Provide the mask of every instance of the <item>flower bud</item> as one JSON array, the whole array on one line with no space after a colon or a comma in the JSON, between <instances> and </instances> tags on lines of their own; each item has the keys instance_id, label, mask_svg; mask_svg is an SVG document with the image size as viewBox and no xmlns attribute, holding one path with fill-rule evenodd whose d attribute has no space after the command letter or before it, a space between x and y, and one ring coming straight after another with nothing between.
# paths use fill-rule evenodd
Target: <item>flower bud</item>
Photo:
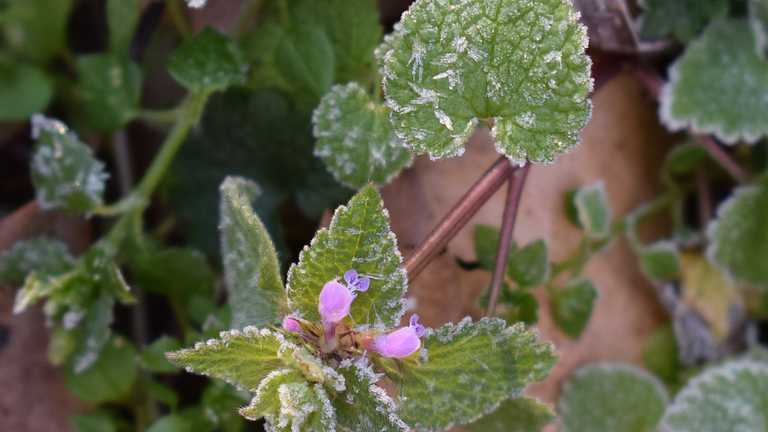
<instances>
[{"instance_id":1,"label":"flower bud","mask_svg":"<svg viewBox=\"0 0 768 432\"><path fill-rule=\"evenodd\" d=\"M299 322L294 317L289 315L283 318L282 325L283 329L291 333L301 333L302 329Z\"/></svg>"},{"instance_id":2,"label":"flower bud","mask_svg":"<svg viewBox=\"0 0 768 432\"><path fill-rule=\"evenodd\" d=\"M419 319L418 315L415 314L411 317L409 326L401 328L390 333L378 336L373 340L373 350L383 356L390 358L404 358L409 356L419 350L421 346L421 342L420 337L424 335L425 329L422 325L418 323Z\"/></svg>"}]
</instances>

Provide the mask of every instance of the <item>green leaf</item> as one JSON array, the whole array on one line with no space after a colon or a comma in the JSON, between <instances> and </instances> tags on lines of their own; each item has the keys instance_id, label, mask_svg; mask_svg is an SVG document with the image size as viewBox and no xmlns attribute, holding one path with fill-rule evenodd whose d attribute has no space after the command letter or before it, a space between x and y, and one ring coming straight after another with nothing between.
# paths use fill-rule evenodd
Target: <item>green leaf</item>
<instances>
[{"instance_id":1,"label":"green leaf","mask_svg":"<svg viewBox=\"0 0 768 432\"><path fill-rule=\"evenodd\" d=\"M165 353L178 350L182 347L180 343L176 338L164 335L155 340L144 349L140 356L141 365L147 370L156 373L173 373L178 371L177 367L170 363L166 357Z\"/></svg>"},{"instance_id":2,"label":"green leaf","mask_svg":"<svg viewBox=\"0 0 768 432\"><path fill-rule=\"evenodd\" d=\"M287 80L295 84L299 92L312 94L313 98L318 99L327 92L334 81L334 73L335 67L333 46L326 33L318 26L309 26L294 29L282 37L277 47L275 59L277 67L284 75Z\"/></svg>"},{"instance_id":3,"label":"green leaf","mask_svg":"<svg viewBox=\"0 0 768 432\"><path fill-rule=\"evenodd\" d=\"M535 324L538 320L538 302L534 296L528 292L518 290L514 290L507 293L502 296L506 311L502 315L505 320L511 324L518 322L522 322L529 325ZM507 291L510 288L506 287Z\"/></svg>"},{"instance_id":4,"label":"green leaf","mask_svg":"<svg viewBox=\"0 0 768 432\"><path fill-rule=\"evenodd\" d=\"M112 53L126 57L128 56L135 29L138 23L140 10L138 0L108 0L106 4L106 10L109 33L109 46Z\"/></svg>"},{"instance_id":5,"label":"green leaf","mask_svg":"<svg viewBox=\"0 0 768 432\"><path fill-rule=\"evenodd\" d=\"M78 76L78 94L81 104L80 108L89 126L99 130L113 130L124 126L135 117L139 109L142 81L142 75L141 70L137 64L127 59L110 54L94 54L77 58L76 69Z\"/></svg>"},{"instance_id":6,"label":"green leaf","mask_svg":"<svg viewBox=\"0 0 768 432\"><path fill-rule=\"evenodd\" d=\"M18 0L16 1L6 2L7 6L3 11L3 21L0 27L3 32L3 42L9 49L19 56L40 63L46 63L65 48L67 41L67 26L72 5L72 0Z\"/></svg>"},{"instance_id":7,"label":"green leaf","mask_svg":"<svg viewBox=\"0 0 768 432\"><path fill-rule=\"evenodd\" d=\"M640 248L637 253L641 269L648 278L654 281L674 280L680 273L680 260L677 247L672 241L660 241L651 245Z\"/></svg>"},{"instance_id":8,"label":"green leaf","mask_svg":"<svg viewBox=\"0 0 768 432\"><path fill-rule=\"evenodd\" d=\"M587 365L575 372L564 385L558 408L562 423L562 432L583 432L654 431L663 414L668 398L667 392L657 379L641 369L634 366L623 364L598 364Z\"/></svg>"},{"instance_id":9,"label":"green leaf","mask_svg":"<svg viewBox=\"0 0 768 432\"><path fill-rule=\"evenodd\" d=\"M113 310L115 299L111 293L103 291L88 307L76 331L78 332L78 343L72 355L72 368L75 374L82 373L94 365L105 348L109 341L112 333L110 327L114 319Z\"/></svg>"},{"instance_id":10,"label":"green leaf","mask_svg":"<svg viewBox=\"0 0 768 432\"><path fill-rule=\"evenodd\" d=\"M171 414L161 417L152 423L146 432L186 432L188 431L203 432L215 431L215 427L205 415L198 407L193 407L184 410L178 413Z\"/></svg>"},{"instance_id":11,"label":"green leaf","mask_svg":"<svg viewBox=\"0 0 768 432\"><path fill-rule=\"evenodd\" d=\"M557 290L550 299L553 318L560 329L566 334L572 338L578 338L586 327L591 316L595 301L598 297L598 293L591 281L583 278L575 278L570 281L563 287Z\"/></svg>"},{"instance_id":12,"label":"green leaf","mask_svg":"<svg viewBox=\"0 0 768 432\"><path fill-rule=\"evenodd\" d=\"M756 185L738 188L718 208L716 221L711 223L707 231L709 242L707 253L709 259L736 279L763 288L768 287L768 268L765 264L765 258L768 254L768 226L765 222L768 218L768 182L764 181Z\"/></svg>"},{"instance_id":13,"label":"green leaf","mask_svg":"<svg viewBox=\"0 0 768 432\"><path fill-rule=\"evenodd\" d=\"M550 408L537 400L532 398L522 397L506 400L492 413L482 418L478 421L468 426L469 430L475 432L539 432L554 419L555 415Z\"/></svg>"},{"instance_id":14,"label":"green leaf","mask_svg":"<svg viewBox=\"0 0 768 432\"><path fill-rule=\"evenodd\" d=\"M578 143L580 131L586 123L590 113L590 104L587 98L592 86L589 60L584 51L587 44L586 29L578 21L578 15L569 1L559 0L533 2L524 0L489 0L481 2L454 0L437 3L425 0L418 0L412 5L380 56L383 60L381 69L388 105L392 110L391 118L397 134L412 150L438 158L457 156L463 152L464 144L479 122L490 124L498 151L517 161L550 162Z\"/></svg>"},{"instance_id":15,"label":"green leaf","mask_svg":"<svg viewBox=\"0 0 768 432\"><path fill-rule=\"evenodd\" d=\"M646 369L653 373L666 383L672 385L676 385L681 368L677 341L671 324L665 324L654 330L648 338L643 349L643 363Z\"/></svg>"},{"instance_id":16,"label":"green leaf","mask_svg":"<svg viewBox=\"0 0 768 432\"><path fill-rule=\"evenodd\" d=\"M96 411L91 413L75 415L70 418L70 424L73 432L118 432L118 422L113 416L106 412L100 411Z\"/></svg>"},{"instance_id":17,"label":"green leaf","mask_svg":"<svg viewBox=\"0 0 768 432\"><path fill-rule=\"evenodd\" d=\"M495 269L495 262L500 234L499 229L494 226L479 224L475 226L474 233L474 246L476 258L482 268L489 270Z\"/></svg>"},{"instance_id":18,"label":"green leaf","mask_svg":"<svg viewBox=\"0 0 768 432\"><path fill-rule=\"evenodd\" d=\"M176 50L171 54L168 65L168 70L172 77L191 92L200 93L224 90L228 87L244 82L246 67L243 61L241 53L229 37L211 28L207 27L192 38L186 41Z\"/></svg>"},{"instance_id":19,"label":"green leaf","mask_svg":"<svg viewBox=\"0 0 768 432\"><path fill-rule=\"evenodd\" d=\"M215 275L205 256L196 249L186 248L152 246L134 254L131 258L131 271L135 284L148 292L168 295L189 303L194 297L201 295L207 297L212 296L212 290L215 280Z\"/></svg>"},{"instance_id":20,"label":"green leaf","mask_svg":"<svg viewBox=\"0 0 768 432\"><path fill-rule=\"evenodd\" d=\"M34 271L45 275L63 273L73 267L74 259L64 243L58 240L44 237L38 237L19 241L13 244L11 248L0 254L0 284L20 285L28 274Z\"/></svg>"},{"instance_id":21,"label":"green leaf","mask_svg":"<svg viewBox=\"0 0 768 432\"><path fill-rule=\"evenodd\" d=\"M458 324L448 324L436 330L430 330L423 339L423 349L419 358L402 364L401 375L397 377L400 390L400 417L415 430L442 430L450 426L471 423L496 408L499 403L511 397L520 396L527 385L544 378L556 360L552 346L538 341L535 333L525 329L523 323L508 327L502 319L484 318L474 323L467 317Z\"/></svg>"},{"instance_id":22,"label":"green leaf","mask_svg":"<svg viewBox=\"0 0 768 432\"><path fill-rule=\"evenodd\" d=\"M168 406L171 410L175 410L178 406L179 401L179 397L174 389L151 379L147 379L146 384L146 390L149 397L162 403Z\"/></svg>"},{"instance_id":23,"label":"green leaf","mask_svg":"<svg viewBox=\"0 0 768 432\"><path fill-rule=\"evenodd\" d=\"M136 350L130 343L121 338L114 338L105 347L95 364L82 373L76 374L71 369L67 369L66 380L66 387L79 398L87 402L98 403L118 400L127 395L137 377Z\"/></svg>"},{"instance_id":24,"label":"green leaf","mask_svg":"<svg viewBox=\"0 0 768 432\"><path fill-rule=\"evenodd\" d=\"M662 430L672 432L758 431L764 429L768 419L766 408L768 404L768 368L765 364L747 361L732 361L705 371L688 383L668 408L662 422Z\"/></svg>"},{"instance_id":25,"label":"green leaf","mask_svg":"<svg viewBox=\"0 0 768 432\"><path fill-rule=\"evenodd\" d=\"M278 322L285 309L285 297L277 254L265 226L254 212L251 203L261 192L257 184L239 177L227 177L221 186L220 220L219 227L221 235L223 261L230 304L233 316L232 327L241 328L247 325L259 326Z\"/></svg>"},{"instance_id":26,"label":"green leaf","mask_svg":"<svg viewBox=\"0 0 768 432\"><path fill-rule=\"evenodd\" d=\"M756 51L758 55L764 58L768 55L768 0L748 0L749 20L755 42Z\"/></svg>"},{"instance_id":27,"label":"green leaf","mask_svg":"<svg viewBox=\"0 0 768 432\"><path fill-rule=\"evenodd\" d=\"M242 332L235 330L228 332L223 332L220 339L212 339L204 343L200 341L192 348L167 353L168 359L173 363L184 368L188 371L224 380L229 383L251 391L256 389L263 378L276 369L283 366L277 355L282 346L292 346L281 334L271 330L248 327Z\"/></svg>"},{"instance_id":28,"label":"green leaf","mask_svg":"<svg viewBox=\"0 0 768 432\"><path fill-rule=\"evenodd\" d=\"M611 226L611 212L609 206L604 183L599 182L592 185L580 188L576 192L574 196L574 201L578 217L579 224L590 238L599 240L604 239L610 236Z\"/></svg>"},{"instance_id":29,"label":"green leaf","mask_svg":"<svg viewBox=\"0 0 768 432\"><path fill-rule=\"evenodd\" d=\"M397 175L406 166L412 162L412 155L395 135L388 118L388 108L372 100L361 84L352 82L343 86L335 86L322 99L313 116L314 135L317 139L314 153L325 162L327 168L339 182L353 188L361 188L370 181L383 186Z\"/></svg>"},{"instance_id":30,"label":"green leaf","mask_svg":"<svg viewBox=\"0 0 768 432\"><path fill-rule=\"evenodd\" d=\"M364 357L356 361L350 359L344 360L337 370L344 378L346 387L344 395L333 400L333 404L337 418L337 430L344 432L369 431L390 432L395 431L409 431L408 427L396 413L397 407L393 399L389 397L384 390L376 385L380 377L372 368L370 363Z\"/></svg>"},{"instance_id":31,"label":"green leaf","mask_svg":"<svg viewBox=\"0 0 768 432\"><path fill-rule=\"evenodd\" d=\"M509 258L507 272L508 276L513 280L521 287L526 288L538 286L546 282L549 277L550 266L548 256L548 251L547 244L543 240L539 239L519 249L512 251Z\"/></svg>"},{"instance_id":32,"label":"green leaf","mask_svg":"<svg viewBox=\"0 0 768 432\"><path fill-rule=\"evenodd\" d=\"M0 88L0 121L16 121L23 120L35 113L45 110L53 94L53 84L45 71L37 67L18 62L0 60L0 80L4 84Z\"/></svg>"},{"instance_id":33,"label":"green leaf","mask_svg":"<svg viewBox=\"0 0 768 432\"><path fill-rule=\"evenodd\" d=\"M317 232L310 245L301 252L298 264L292 265L288 273L287 289L288 305L295 315L311 321L319 321L318 304L319 294L325 283L342 278L345 272L352 269L371 278L370 288L356 298L351 307L350 316L354 324L369 324L378 327L392 327L398 324L405 310L402 298L407 289L407 277L402 266L402 258L397 247L396 238L389 225L389 218L379 194L370 184L353 197L348 204L337 209L328 229L322 229Z\"/></svg>"},{"instance_id":34,"label":"green leaf","mask_svg":"<svg viewBox=\"0 0 768 432\"><path fill-rule=\"evenodd\" d=\"M91 149L83 143L61 122L38 115L32 117L33 137L37 142L30 169L33 184L35 185L38 204L44 209L62 209L85 212L93 209L102 204L107 175L104 171L104 164L93 157Z\"/></svg>"},{"instance_id":35,"label":"green leaf","mask_svg":"<svg viewBox=\"0 0 768 432\"><path fill-rule=\"evenodd\" d=\"M694 133L710 133L730 145L742 140L752 145L768 133L768 126L763 115L768 109L768 63L757 55L749 26L745 19L722 19L709 26L700 37L688 45L686 51L669 69L670 80L663 88L660 99L660 117L667 127L673 130L691 129Z\"/></svg>"},{"instance_id":36,"label":"green leaf","mask_svg":"<svg viewBox=\"0 0 768 432\"><path fill-rule=\"evenodd\" d=\"M220 381L213 381L204 389L201 402L205 415L215 423L219 427L222 432L239 432L243 430L244 422L243 418L238 415L238 408L248 401L249 398L247 393L238 391L233 387L226 384Z\"/></svg>"},{"instance_id":37,"label":"green leaf","mask_svg":"<svg viewBox=\"0 0 768 432\"><path fill-rule=\"evenodd\" d=\"M644 10L640 23L640 34L643 38L658 39L672 35L681 42L687 43L696 37L706 26L713 19L724 16L728 13L729 5L728 0L641 0L640 4Z\"/></svg>"},{"instance_id":38,"label":"green leaf","mask_svg":"<svg viewBox=\"0 0 768 432\"><path fill-rule=\"evenodd\" d=\"M688 142L674 147L667 153L661 169L662 177L667 184L674 184L676 178L692 174L705 161L709 158L708 154L702 146L691 142Z\"/></svg>"}]
</instances>

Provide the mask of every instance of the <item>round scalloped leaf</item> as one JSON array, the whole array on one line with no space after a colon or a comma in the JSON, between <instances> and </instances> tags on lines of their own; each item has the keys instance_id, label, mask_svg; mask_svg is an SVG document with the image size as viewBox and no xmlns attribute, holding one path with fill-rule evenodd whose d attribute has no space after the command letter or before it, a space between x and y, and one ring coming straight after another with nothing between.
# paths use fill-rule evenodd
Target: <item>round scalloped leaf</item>
<instances>
[{"instance_id":1,"label":"round scalloped leaf","mask_svg":"<svg viewBox=\"0 0 768 432\"><path fill-rule=\"evenodd\" d=\"M689 382L669 407L662 421L661 430L665 432L711 432L734 431L764 431L768 422L768 365L749 361L733 361L707 370Z\"/></svg>"},{"instance_id":2,"label":"round scalloped leaf","mask_svg":"<svg viewBox=\"0 0 768 432\"><path fill-rule=\"evenodd\" d=\"M412 161L412 154L396 136L388 119L388 108L372 100L362 86L355 82L344 85L334 86L329 93L324 96L313 115L314 133L316 138L315 155L321 158L328 169L338 181L353 188L360 188L372 181L380 185L387 183Z\"/></svg>"},{"instance_id":3,"label":"round scalloped leaf","mask_svg":"<svg viewBox=\"0 0 768 432\"><path fill-rule=\"evenodd\" d=\"M565 383L558 407L562 423L562 432L605 432L654 431L663 414L668 398L666 390L657 379L643 370L631 365L623 364L593 364L580 369Z\"/></svg>"},{"instance_id":4,"label":"round scalloped leaf","mask_svg":"<svg viewBox=\"0 0 768 432\"><path fill-rule=\"evenodd\" d=\"M457 156L463 152L464 144L479 122L493 125L492 131L498 151L517 161L549 162L578 143L579 135L589 116L590 104L587 98L592 86L589 59L584 52L588 41L585 28L578 21L578 15L569 0L417 0L404 15L394 36L387 39L379 51L388 106L392 109L391 119L398 135L408 146L420 153L428 153L433 158Z\"/></svg>"},{"instance_id":5,"label":"round scalloped leaf","mask_svg":"<svg viewBox=\"0 0 768 432\"><path fill-rule=\"evenodd\" d=\"M765 115L768 110L768 63L757 55L753 36L745 19L724 19L715 22L697 39L689 44L685 52L671 67L669 73L670 79L661 92L660 115L663 122L672 130L691 129L697 133L710 133L727 143L732 144L741 140L752 144L768 133L768 125Z\"/></svg>"},{"instance_id":6,"label":"round scalloped leaf","mask_svg":"<svg viewBox=\"0 0 768 432\"><path fill-rule=\"evenodd\" d=\"M709 247L707 253L710 259L722 268L736 279L761 287L768 287L768 267L765 260L768 255L768 226L765 221L768 220L768 182L764 181L757 185L739 188L718 208L718 218L708 227Z\"/></svg>"}]
</instances>

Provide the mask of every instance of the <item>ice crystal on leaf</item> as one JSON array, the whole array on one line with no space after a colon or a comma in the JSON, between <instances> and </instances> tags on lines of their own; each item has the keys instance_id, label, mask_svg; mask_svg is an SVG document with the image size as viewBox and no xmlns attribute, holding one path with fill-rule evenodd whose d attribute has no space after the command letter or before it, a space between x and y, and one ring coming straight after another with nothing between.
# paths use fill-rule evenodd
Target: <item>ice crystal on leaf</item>
<instances>
[{"instance_id":1,"label":"ice crystal on leaf","mask_svg":"<svg viewBox=\"0 0 768 432\"><path fill-rule=\"evenodd\" d=\"M427 153L434 159L460 155L468 138L479 122L490 123L498 151L517 161L550 162L575 145L590 113L588 95L591 90L590 61L584 52L587 45L586 29L578 22L578 15L569 0L417 0L403 16L401 23L378 51L388 107L392 110L391 117L397 135L416 152Z\"/></svg>"}]
</instances>

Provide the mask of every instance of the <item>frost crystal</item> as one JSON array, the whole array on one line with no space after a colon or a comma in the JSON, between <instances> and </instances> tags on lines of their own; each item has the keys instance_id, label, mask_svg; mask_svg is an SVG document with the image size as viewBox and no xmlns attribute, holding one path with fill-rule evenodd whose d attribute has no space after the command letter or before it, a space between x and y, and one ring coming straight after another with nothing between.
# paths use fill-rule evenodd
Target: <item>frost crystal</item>
<instances>
[{"instance_id":1,"label":"frost crystal","mask_svg":"<svg viewBox=\"0 0 768 432\"><path fill-rule=\"evenodd\" d=\"M187 0L187 5L192 8L202 8L206 5L207 1L208 0Z\"/></svg>"}]
</instances>

